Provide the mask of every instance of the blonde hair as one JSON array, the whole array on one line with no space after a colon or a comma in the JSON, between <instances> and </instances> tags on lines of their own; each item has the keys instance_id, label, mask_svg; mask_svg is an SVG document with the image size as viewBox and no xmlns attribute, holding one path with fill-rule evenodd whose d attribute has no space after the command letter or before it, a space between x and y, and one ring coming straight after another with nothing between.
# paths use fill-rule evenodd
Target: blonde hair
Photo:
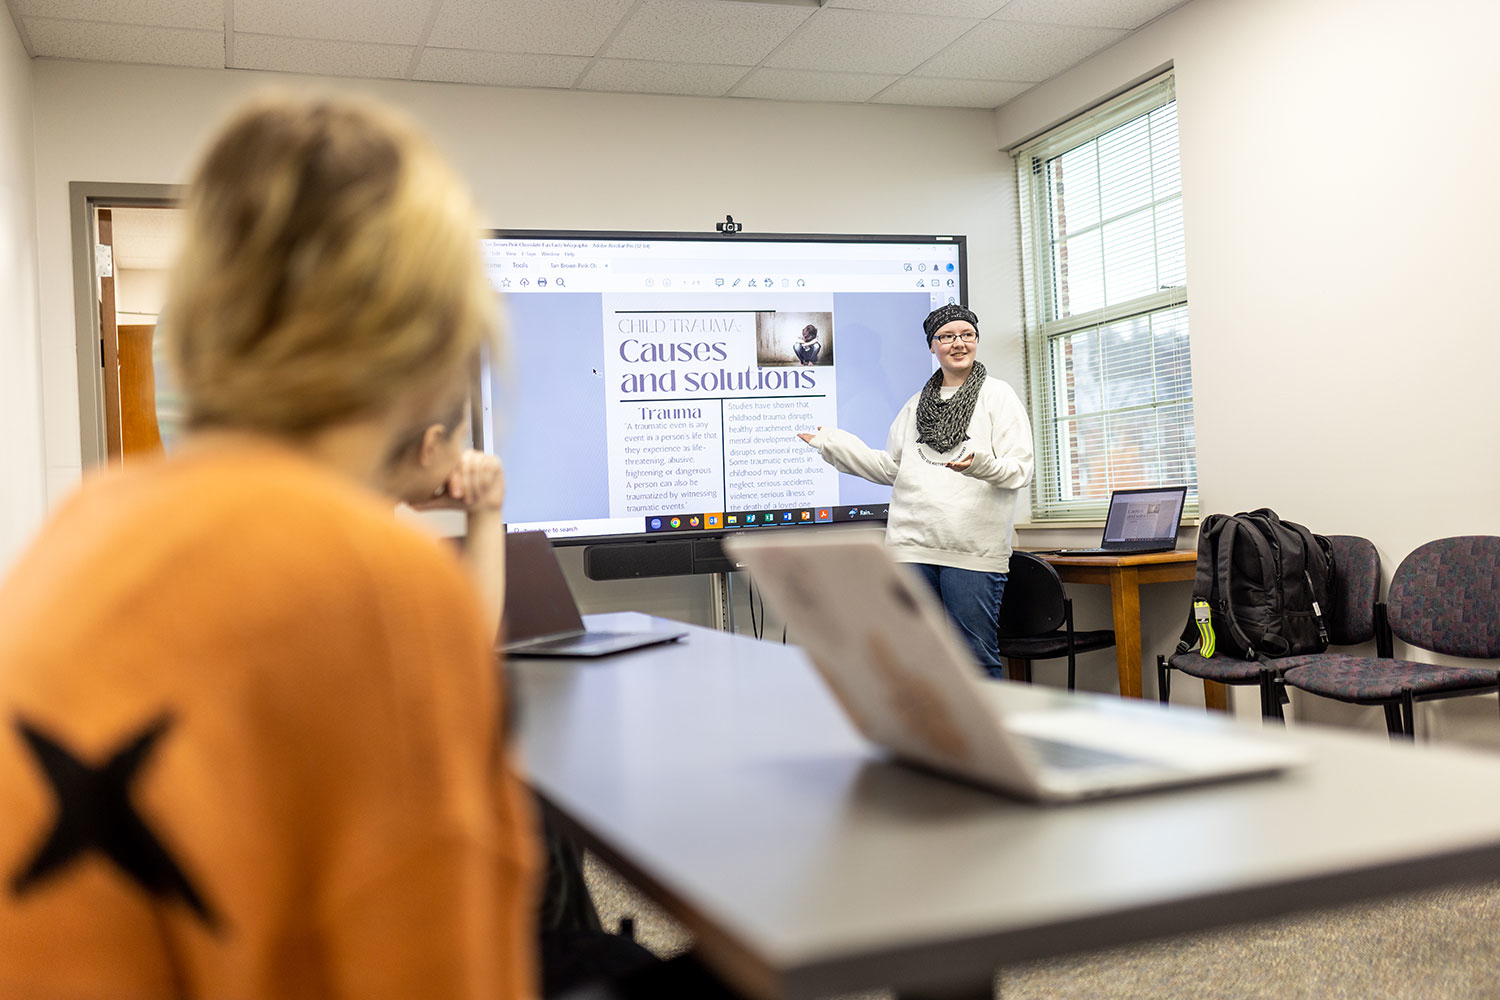
<instances>
[{"instance_id":1,"label":"blonde hair","mask_svg":"<svg viewBox=\"0 0 1500 1000\"><path fill-rule=\"evenodd\" d=\"M259 99L235 114L215 138L196 173L187 201L186 235L171 280L163 320L190 427L233 427L295 437L345 419L379 414L417 389L433 393L433 407L452 407L453 389L495 327L495 296L482 269L476 213L467 187L414 127L388 112L361 101L278 98Z\"/></svg>"}]
</instances>

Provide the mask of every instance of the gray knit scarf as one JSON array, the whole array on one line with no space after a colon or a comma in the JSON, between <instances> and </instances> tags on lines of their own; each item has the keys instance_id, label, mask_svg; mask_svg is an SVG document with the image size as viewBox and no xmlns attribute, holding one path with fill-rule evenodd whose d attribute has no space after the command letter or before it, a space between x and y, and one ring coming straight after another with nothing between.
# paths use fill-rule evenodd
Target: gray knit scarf
<instances>
[{"instance_id":1,"label":"gray knit scarf","mask_svg":"<svg viewBox=\"0 0 1500 1000\"><path fill-rule=\"evenodd\" d=\"M940 393L944 372L940 369L935 371L922 390L917 406L916 415L919 444L927 444L940 453L948 452L964 440L983 384L987 374L984 365L976 360L969 375L956 392L947 400L942 399Z\"/></svg>"}]
</instances>

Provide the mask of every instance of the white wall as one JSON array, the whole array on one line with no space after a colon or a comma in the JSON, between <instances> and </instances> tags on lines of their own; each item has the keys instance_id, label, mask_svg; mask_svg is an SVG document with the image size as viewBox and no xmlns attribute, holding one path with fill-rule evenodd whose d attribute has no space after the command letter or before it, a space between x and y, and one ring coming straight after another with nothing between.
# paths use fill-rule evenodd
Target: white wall
<instances>
[{"instance_id":1,"label":"white wall","mask_svg":"<svg viewBox=\"0 0 1500 1000\"><path fill-rule=\"evenodd\" d=\"M43 434L40 403L37 284L37 230L34 204L32 80L31 65L10 17L0 13L0 301L5 304L6 323L0 325L0 474L0 574L39 523L44 509Z\"/></svg>"},{"instance_id":2,"label":"white wall","mask_svg":"<svg viewBox=\"0 0 1500 1000\"><path fill-rule=\"evenodd\" d=\"M1500 4L1436 0L1417 7L1392 0L1195 0L1074 70L1030 92L996 114L999 144L1007 148L1170 62L1176 69L1189 275L1200 489L1205 513L1268 506L1321 532L1365 535L1378 544L1387 581L1402 557L1423 541L1452 534L1500 534L1500 465L1493 437L1500 426L1500 395L1489 384L1500 367L1500 324L1493 305L1500 192L1494 177L1500 142L1491 124L1500 89L1492 41L1500 32ZM1493 699L1464 699L1424 709L1429 732L1500 742ZM1303 714L1382 727L1378 714L1317 702Z\"/></svg>"},{"instance_id":3,"label":"white wall","mask_svg":"<svg viewBox=\"0 0 1500 1000\"><path fill-rule=\"evenodd\" d=\"M117 266L115 270L116 316L118 324L154 324L166 299L168 270L152 268L125 268Z\"/></svg>"},{"instance_id":4,"label":"white wall","mask_svg":"<svg viewBox=\"0 0 1500 1000\"><path fill-rule=\"evenodd\" d=\"M262 87L358 89L396 103L419 119L472 183L491 225L513 228L631 229L707 231L728 212L754 232L966 233L969 237L972 303L981 316L1015 313L1019 282L1014 263L1015 217L1008 159L995 148L991 116L986 112L511 90L436 84L316 80L286 75L41 61L35 64L37 207L40 224L42 347L50 498L54 503L80 476L80 463L67 187L74 180L182 183L211 125L244 96ZM577 549L564 552L586 610L635 606L698 621L707 620L707 579L595 584L579 580ZM1020 341L986 333L982 356L993 372L1022 385ZM913 372L913 391L925 372Z\"/></svg>"}]
</instances>

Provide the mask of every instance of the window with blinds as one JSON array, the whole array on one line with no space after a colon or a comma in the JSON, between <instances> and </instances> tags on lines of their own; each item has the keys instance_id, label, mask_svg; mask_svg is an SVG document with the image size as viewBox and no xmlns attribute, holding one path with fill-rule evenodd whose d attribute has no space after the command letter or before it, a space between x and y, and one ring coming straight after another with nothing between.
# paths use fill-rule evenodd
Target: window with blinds
<instances>
[{"instance_id":1,"label":"window with blinds","mask_svg":"<svg viewBox=\"0 0 1500 1000\"><path fill-rule=\"evenodd\" d=\"M1028 386L1037 441L1032 520L1102 520L1111 490L1156 485L1187 485L1189 513L1197 513L1197 493L1186 270L1176 109L1171 75L1142 86L1017 150L1025 300Z\"/></svg>"}]
</instances>

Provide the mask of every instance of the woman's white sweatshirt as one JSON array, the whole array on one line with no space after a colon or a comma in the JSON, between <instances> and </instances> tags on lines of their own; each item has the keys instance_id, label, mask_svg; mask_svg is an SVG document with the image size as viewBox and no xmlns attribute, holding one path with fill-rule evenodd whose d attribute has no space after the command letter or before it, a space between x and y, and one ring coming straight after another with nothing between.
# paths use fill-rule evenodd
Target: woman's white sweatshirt
<instances>
[{"instance_id":1,"label":"woman's white sweatshirt","mask_svg":"<svg viewBox=\"0 0 1500 1000\"><path fill-rule=\"evenodd\" d=\"M929 445L917 443L916 410L920 392L909 399L891 425L884 452L873 449L851 433L834 428L822 428L810 439L826 462L843 472L893 487L886 535L887 543L897 561L926 563L985 572L1009 572L1016 493L1030 482L1034 464L1031 428L1024 408L1010 385L990 375L982 385L965 441L947 452L938 453ZM972 452L975 457L966 471L956 472L945 465ZM957 389L943 391L946 399Z\"/></svg>"}]
</instances>

